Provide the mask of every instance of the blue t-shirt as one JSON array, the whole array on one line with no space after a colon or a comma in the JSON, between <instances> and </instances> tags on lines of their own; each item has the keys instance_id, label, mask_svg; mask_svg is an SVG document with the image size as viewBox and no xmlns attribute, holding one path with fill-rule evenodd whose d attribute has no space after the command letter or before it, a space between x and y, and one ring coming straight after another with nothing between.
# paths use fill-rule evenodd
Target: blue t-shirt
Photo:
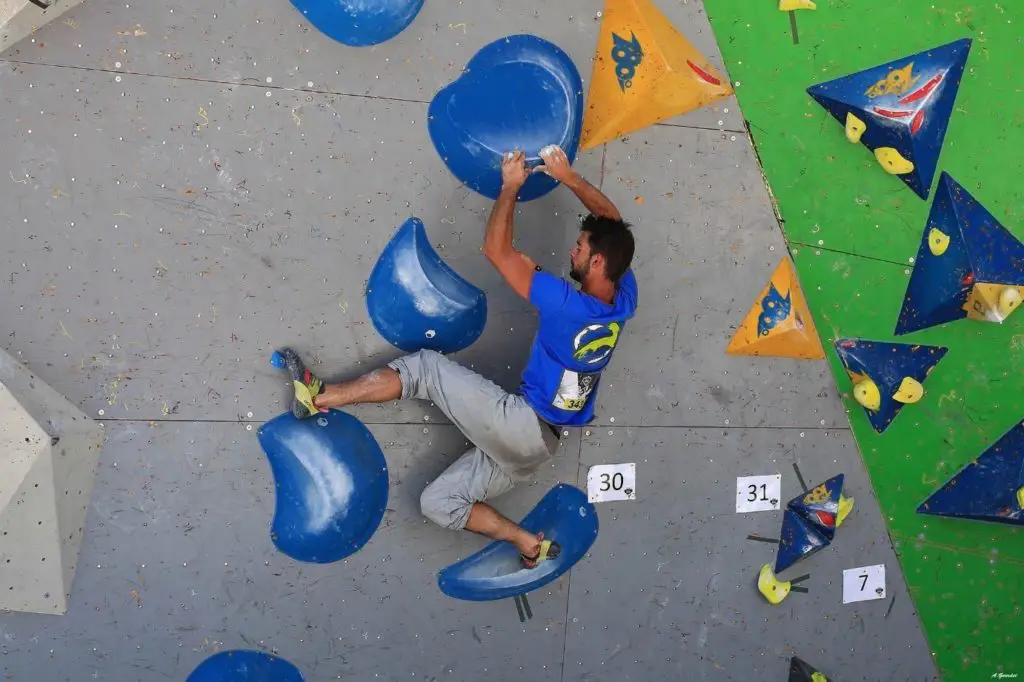
<instances>
[{"instance_id":1,"label":"blue t-shirt","mask_svg":"<svg viewBox=\"0 0 1024 682\"><path fill-rule=\"evenodd\" d=\"M534 272L530 289L530 300L539 311L539 327L532 345L530 358L523 373L520 391L526 400L542 419L554 425L582 425L592 421L600 374L609 361L626 321L635 315L638 294L636 280L630 268L621 280L613 303L609 304L575 289L569 282L544 272Z\"/></svg>"}]
</instances>

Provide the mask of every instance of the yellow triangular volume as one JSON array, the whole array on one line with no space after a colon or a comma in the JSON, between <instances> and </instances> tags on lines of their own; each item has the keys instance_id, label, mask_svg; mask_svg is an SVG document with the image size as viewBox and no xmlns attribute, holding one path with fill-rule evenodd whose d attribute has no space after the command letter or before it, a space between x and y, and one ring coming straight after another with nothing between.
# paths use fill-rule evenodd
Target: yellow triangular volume
<instances>
[{"instance_id":1,"label":"yellow triangular volume","mask_svg":"<svg viewBox=\"0 0 1024 682\"><path fill-rule=\"evenodd\" d=\"M690 111L732 94L731 84L672 25L650 0L606 0L583 126L581 149L587 149L653 124Z\"/></svg>"},{"instance_id":2,"label":"yellow triangular volume","mask_svg":"<svg viewBox=\"0 0 1024 682\"><path fill-rule=\"evenodd\" d=\"M805 299L792 269L788 258L783 258L772 277L734 335L726 350L727 354L738 355L769 356L803 359L824 359L824 354Z\"/></svg>"}]
</instances>

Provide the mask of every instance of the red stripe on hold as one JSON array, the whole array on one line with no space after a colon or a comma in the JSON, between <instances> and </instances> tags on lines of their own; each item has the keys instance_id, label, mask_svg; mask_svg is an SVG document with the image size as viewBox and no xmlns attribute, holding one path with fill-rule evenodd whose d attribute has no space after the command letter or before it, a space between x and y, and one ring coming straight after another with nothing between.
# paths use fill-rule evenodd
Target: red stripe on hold
<instances>
[{"instance_id":1,"label":"red stripe on hold","mask_svg":"<svg viewBox=\"0 0 1024 682\"><path fill-rule=\"evenodd\" d=\"M942 80L945 74L938 74L920 88L900 100L899 103L905 105L921 99L925 97L933 91Z\"/></svg>"},{"instance_id":2,"label":"red stripe on hold","mask_svg":"<svg viewBox=\"0 0 1024 682\"><path fill-rule=\"evenodd\" d=\"M873 107L873 111L878 114L890 118L904 118L914 113L911 111L899 111L883 109L878 107Z\"/></svg>"},{"instance_id":3,"label":"red stripe on hold","mask_svg":"<svg viewBox=\"0 0 1024 682\"><path fill-rule=\"evenodd\" d=\"M924 111L922 108L915 116L912 122L911 127L911 133L916 134L922 126L924 118Z\"/></svg>"},{"instance_id":4,"label":"red stripe on hold","mask_svg":"<svg viewBox=\"0 0 1024 682\"><path fill-rule=\"evenodd\" d=\"M687 59L687 63L692 70L701 78L707 82L714 85L721 85L721 81L696 65L691 61Z\"/></svg>"},{"instance_id":5,"label":"red stripe on hold","mask_svg":"<svg viewBox=\"0 0 1024 682\"><path fill-rule=\"evenodd\" d=\"M817 510L816 514L819 520L827 527L834 527L835 521L835 517L831 513L820 510Z\"/></svg>"}]
</instances>

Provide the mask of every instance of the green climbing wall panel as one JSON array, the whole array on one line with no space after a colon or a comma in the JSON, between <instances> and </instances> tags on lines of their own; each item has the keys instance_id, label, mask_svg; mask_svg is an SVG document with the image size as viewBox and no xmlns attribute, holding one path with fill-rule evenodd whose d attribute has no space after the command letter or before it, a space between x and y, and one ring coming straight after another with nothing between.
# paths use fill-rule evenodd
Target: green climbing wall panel
<instances>
[{"instance_id":1,"label":"green climbing wall panel","mask_svg":"<svg viewBox=\"0 0 1024 682\"><path fill-rule=\"evenodd\" d=\"M802 284L930 644L946 682L988 679L998 672L1024 674L1024 648L1020 644L1024 587L1024 528L919 515L914 510L921 501L1024 416L1024 315L1019 313L1002 325L963 321L896 338L893 331L930 205L881 169L868 149L846 142L842 127L805 93L807 86L964 37L975 39L938 167L956 176L1013 234L1024 237L1024 80L1019 65L1024 63L1024 5L1003 2L960 4L943 0L891 0L866 4L849 0L819 0L817 10L796 12L798 42L794 43L789 13L778 12L775 0L705 0L705 4L775 200ZM875 433L850 393L851 386L831 346L837 336L948 346L950 352L928 380L924 400L904 409L884 434Z\"/></svg>"}]
</instances>

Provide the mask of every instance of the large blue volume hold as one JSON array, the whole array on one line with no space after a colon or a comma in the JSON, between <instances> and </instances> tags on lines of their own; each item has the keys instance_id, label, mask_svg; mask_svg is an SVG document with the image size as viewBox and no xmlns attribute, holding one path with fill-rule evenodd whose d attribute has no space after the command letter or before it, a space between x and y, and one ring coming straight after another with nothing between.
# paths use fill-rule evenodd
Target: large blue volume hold
<instances>
[{"instance_id":1,"label":"large blue volume hold","mask_svg":"<svg viewBox=\"0 0 1024 682\"><path fill-rule=\"evenodd\" d=\"M586 493L571 485L558 484L548 492L538 504L521 522L521 527L532 533L543 532L544 538L556 541L561 547L561 552L557 558L541 562L534 568L524 568L520 561L520 556L514 545L506 542L494 542L479 552L442 570L437 580L441 591L454 598L472 601L496 600L524 594L537 589L555 580L574 566L589 550L598 535L598 520L595 508L588 500Z\"/></svg>"},{"instance_id":2,"label":"large blue volume hold","mask_svg":"<svg viewBox=\"0 0 1024 682\"><path fill-rule=\"evenodd\" d=\"M878 434L884 432L904 405L893 397L898 391L904 378L910 377L922 384L930 373L947 353L948 348L918 344L907 344L840 338L835 341L836 352L855 385L860 378L869 378L877 385L880 396L880 406L876 411L863 408L869 421Z\"/></svg>"},{"instance_id":3,"label":"large blue volume hold","mask_svg":"<svg viewBox=\"0 0 1024 682\"><path fill-rule=\"evenodd\" d=\"M291 0L294 6L320 31L329 37L346 45L358 47L378 44L395 36L411 24L422 7L424 0Z\"/></svg>"},{"instance_id":4,"label":"large blue volume hold","mask_svg":"<svg viewBox=\"0 0 1024 682\"><path fill-rule=\"evenodd\" d=\"M982 454L962 469L917 508L919 513L1019 525L1024 525L1024 434L1024 420L1014 426Z\"/></svg>"},{"instance_id":5,"label":"large blue volume hold","mask_svg":"<svg viewBox=\"0 0 1024 682\"><path fill-rule=\"evenodd\" d=\"M572 163L578 148L582 124L583 103L582 80L570 57L556 45L532 35L512 35L486 45L469 62L464 73L435 96L428 110L428 130L437 151L453 175L473 190L494 200L500 194L502 154L517 149L525 153L527 166L531 168L541 164L539 151L547 145L558 144ZM528 201L545 195L557 186L557 182L542 172L531 174L519 192L518 200Z\"/></svg>"},{"instance_id":6,"label":"large blue volume hold","mask_svg":"<svg viewBox=\"0 0 1024 682\"><path fill-rule=\"evenodd\" d=\"M810 87L806 91L841 124L846 125L848 114L853 114L865 124L865 129L859 141L869 149L892 148L914 164L913 171L897 176L923 199L927 199L971 45L971 39L962 39L944 45Z\"/></svg>"},{"instance_id":7,"label":"large blue volume hold","mask_svg":"<svg viewBox=\"0 0 1024 682\"><path fill-rule=\"evenodd\" d=\"M1012 234L982 205L947 173L943 171L936 191L894 333L900 335L968 317L965 307L975 283L991 283L1009 286L1024 286L1024 244ZM940 232L950 240L941 253L934 253L928 243L933 230Z\"/></svg>"},{"instance_id":8,"label":"large blue volume hold","mask_svg":"<svg viewBox=\"0 0 1024 682\"><path fill-rule=\"evenodd\" d=\"M487 318L487 304L484 292L470 283L449 267L431 247L423 223L413 216L401 226L385 248L373 269L367 283L366 303L370 319L379 333L391 344L406 352L428 349L451 354L470 345L482 334Z\"/></svg>"},{"instance_id":9,"label":"large blue volume hold","mask_svg":"<svg viewBox=\"0 0 1024 682\"><path fill-rule=\"evenodd\" d=\"M186 682L305 682L297 667L284 659L265 652L253 650L231 650L214 654L203 661L188 677Z\"/></svg>"},{"instance_id":10,"label":"large blue volume hold","mask_svg":"<svg viewBox=\"0 0 1024 682\"><path fill-rule=\"evenodd\" d=\"M271 537L279 550L298 561L321 563L337 561L356 552L369 541L383 517L388 497L388 472L385 458L373 435L357 418L341 411L332 410L300 420L290 413L282 414L261 426L258 433L259 441L268 459L276 485L276 500Z\"/></svg>"}]
</instances>

